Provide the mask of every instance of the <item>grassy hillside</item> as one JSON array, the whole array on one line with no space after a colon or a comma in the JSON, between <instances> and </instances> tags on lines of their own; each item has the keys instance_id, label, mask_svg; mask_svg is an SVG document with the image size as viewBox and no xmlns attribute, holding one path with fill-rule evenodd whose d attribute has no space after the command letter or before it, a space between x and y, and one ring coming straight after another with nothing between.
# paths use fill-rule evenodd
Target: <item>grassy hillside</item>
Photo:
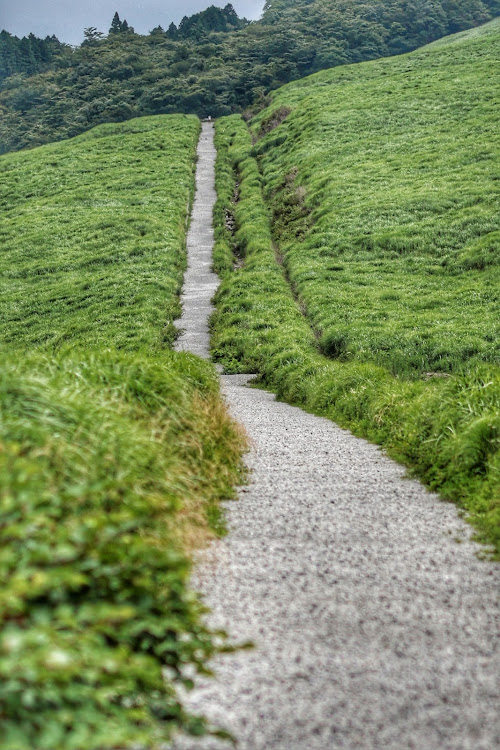
<instances>
[{"instance_id":1,"label":"grassy hillside","mask_svg":"<svg viewBox=\"0 0 500 750\"><path fill-rule=\"evenodd\" d=\"M447 46L432 47L403 58L323 74L281 90L255 126L255 133L276 107L294 110L280 128L258 144L266 191L276 215L275 230L289 275L327 354L379 363L398 376L429 371L452 372L480 361L500 362L500 319L498 315L498 290L500 286L500 240L498 166L500 149L497 111L498 81L490 76L500 50L500 24L496 22Z\"/></svg>"},{"instance_id":2,"label":"grassy hillside","mask_svg":"<svg viewBox=\"0 0 500 750\"><path fill-rule=\"evenodd\" d=\"M0 159L2 209L0 367L0 614L0 745L11 750L162 748L175 729L198 733L204 731L204 720L186 714L177 698L176 684L188 685L218 647L213 636L201 623L201 607L188 587L189 551L220 525L218 500L230 496L239 473L244 440L225 412L213 366L190 355L172 353L168 346L185 259L184 243L189 203L193 192L194 158L199 122L192 116L147 118L121 126L103 126L75 140Z\"/></svg>"},{"instance_id":3,"label":"grassy hillside","mask_svg":"<svg viewBox=\"0 0 500 750\"><path fill-rule=\"evenodd\" d=\"M6 155L0 161L0 206L2 211L0 269L0 342L33 346L44 344L56 347L65 342L135 349L145 345L157 349L173 340L172 318L179 313L178 293L181 288L185 261L183 246L190 202L193 192L194 158L199 130L198 118L179 116L136 119L124 125L103 125L80 137L30 153Z\"/></svg>"},{"instance_id":4,"label":"grassy hillside","mask_svg":"<svg viewBox=\"0 0 500 750\"><path fill-rule=\"evenodd\" d=\"M318 411L385 445L389 452L407 463L434 488L467 510L487 541L500 546L500 398L499 339L500 240L498 210L498 119L494 113L498 82L491 77L500 46L500 23L496 22L404 56L324 72L278 90L270 106L250 123L254 146L245 125L237 118L219 121L219 219L218 265L225 275L215 325L214 352L228 368L254 370L283 397ZM233 238L222 224L223 209L235 215L238 231ZM242 269L231 273L231 248L246 258ZM239 183L239 201L233 203L235 181Z\"/></svg>"}]
</instances>

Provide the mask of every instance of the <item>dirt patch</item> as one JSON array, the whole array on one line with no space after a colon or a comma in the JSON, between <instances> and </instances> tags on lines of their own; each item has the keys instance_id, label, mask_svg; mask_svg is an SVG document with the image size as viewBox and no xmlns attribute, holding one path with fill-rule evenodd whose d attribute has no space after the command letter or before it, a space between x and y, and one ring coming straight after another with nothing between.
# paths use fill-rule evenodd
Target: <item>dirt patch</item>
<instances>
[{"instance_id":1,"label":"dirt patch","mask_svg":"<svg viewBox=\"0 0 500 750\"><path fill-rule=\"evenodd\" d=\"M261 122L261 126L259 132L259 137L262 137L276 128L285 120L292 111L292 109L286 106L282 106L277 109Z\"/></svg>"},{"instance_id":2,"label":"dirt patch","mask_svg":"<svg viewBox=\"0 0 500 750\"><path fill-rule=\"evenodd\" d=\"M307 206L306 201L307 196L305 187L297 183L298 170L295 166L284 178L273 195L271 204L273 212L273 233L275 241L279 244L288 237L301 240L307 235L312 225L311 209Z\"/></svg>"}]
</instances>

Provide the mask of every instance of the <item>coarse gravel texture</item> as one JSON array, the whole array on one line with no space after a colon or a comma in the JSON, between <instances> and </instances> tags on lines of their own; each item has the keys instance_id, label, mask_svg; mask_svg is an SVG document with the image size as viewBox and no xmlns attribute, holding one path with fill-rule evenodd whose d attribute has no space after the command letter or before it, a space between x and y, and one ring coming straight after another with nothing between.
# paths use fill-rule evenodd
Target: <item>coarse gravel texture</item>
<instances>
[{"instance_id":1,"label":"coarse gravel texture","mask_svg":"<svg viewBox=\"0 0 500 750\"><path fill-rule=\"evenodd\" d=\"M232 413L245 427L251 440L249 485L241 488L238 501L227 503L228 534L201 554L194 581L211 610L210 624L227 629L234 642L254 641L255 648L219 657L214 663L217 679L200 679L196 689L184 697L188 706L233 733L241 750L405 750L493 750L500 748L499 565L477 558L482 549L471 540L471 528L459 517L456 509L405 476L405 469L387 458L378 447L359 439L329 421L276 401L272 394L246 386L249 375L222 376L223 389ZM218 750L229 746L218 739L177 738L174 750Z\"/></svg>"}]
</instances>

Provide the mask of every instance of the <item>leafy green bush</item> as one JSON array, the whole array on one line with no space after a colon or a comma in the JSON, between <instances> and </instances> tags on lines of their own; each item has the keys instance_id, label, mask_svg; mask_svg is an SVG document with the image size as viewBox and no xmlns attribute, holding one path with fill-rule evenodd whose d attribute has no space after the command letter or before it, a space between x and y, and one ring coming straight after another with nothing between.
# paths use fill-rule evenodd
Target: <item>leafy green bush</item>
<instances>
[{"instance_id":1,"label":"leafy green bush","mask_svg":"<svg viewBox=\"0 0 500 750\"><path fill-rule=\"evenodd\" d=\"M11 750L52 750L157 747L178 727L197 733L204 730L204 720L187 715L176 696L175 683L190 685L195 671L206 671L206 661L215 651L213 635L200 622L201 607L188 587L189 563L184 550L186 524L206 526L206 511L220 496L228 497L238 471L241 440L222 408L213 367L189 355L165 355L158 359L113 353L91 354L73 351L55 359L33 354L23 359L7 358L0 370L0 504L1 508L0 681L0 745Z\"/></svg>"}]
</instances>

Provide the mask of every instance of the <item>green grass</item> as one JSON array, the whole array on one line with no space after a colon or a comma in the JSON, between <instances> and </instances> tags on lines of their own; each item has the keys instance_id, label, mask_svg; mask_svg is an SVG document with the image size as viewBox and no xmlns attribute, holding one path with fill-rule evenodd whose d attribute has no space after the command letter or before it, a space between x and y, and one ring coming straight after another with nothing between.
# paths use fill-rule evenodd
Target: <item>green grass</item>
<instances>
[{"instance_id":1,"label":"green grass","mask_svg":"<svg viewBox=\"0 0 500 750\"><path fill-rule=\"evenodd\" d=\"M500 22L496 22L405 56L324 72L278 90L270 106L251 125L255 134L273 111L287 107L293 110L284 123L256 144L267 198L275 214L274 232L291 282L326 352L338 358L378 363L398 376L417 376L427 372L451 373L483 362L500 363L500 191L498 179L500 134L496 109L499 93L498 78L492 75L500 50Z\"/></svg>"},{"instance_id":2,"label":"green grass","mask_svg":"<svg viewBox=\"0 0 500 750\"><path fill-rule=\"evenodd\" d=\"M192 116L144 118L121 125L102 126L71 141L0 158L2 218L0 322L0 680L0 745L11 750L93 750L164 747L176 730L197 734L212 730L203 719L186 713L177 695L177 685L189 686L224 641L201 623L202 608L189 586L190 552L222 529L218 500L230 497L241 473L242 434L226 414L213 364L169 350L185 259L185 233L194 184L195 149L200 123Z\"/></svg>"},{"instance_id":3,"label":"green grass","mask_svg":"<svg viewBox=\"0 0 500 750\"><path fill-rule=\"evenodd\" d=\"M157 748L177 728L199 733L205 723L184 711L175 693L175 683L191 684L192 670L206 670L206 660L216 651L213 636L200 622L201 608L188 586L189 563L185 553L186 541L200 541L195 534L206 529L206 511L222 497L228 497L238 469L242 441L222 406L214 370L191 355L164 354L147 358L136 353L73 351L58 359L40 354L4 358L0 372L0 537L1 541L0 648L1 711L0 744L10 750L52 750L56 748Z\"/></svg>"},{"instance_id":4,"label":"green grass","mask_svg":"<svg viewBox=\"0 0 500 750\"><path fill-rule=\"evenodd\" d=\"M235 215L237 231L233 238L226 231L222 283L214 322L213 353L228 371L253 371L282 398L324 415L381 445L445 498L457 502L477 528L479 538L500 554L500 370L498 366L498 222L495 150L491 69L499 41L499 23L406 56L325 72L277 91L270 107L250 124L255 145L245 124L235 116L217 122L219 156L217 221L221 226L224 206ZM259 140L260 122L268 119L273 109L289 106L292 111L283 123ZM245 259L243 267L232 272L227 259L234 243ZM231 203L235 181L239 183L239 202Z\"/></svg>"},{"instance_id":5,"label":"green grass","mask_svg":"<svg viewBox=\"0 0 500 750\"><path fill-rule=\"evenodd\" d=\"M198 118L181 116L141 118L122 125L103 125L74 139L27 152L2 156L0 160L0 243L0 343L57 348L66 342L134 349L146 346L158 349L174 340L173 318L179 314L178 296L185 266L184 242L189 206L193 192L194 158L199 127Z\"/></svg>"}]
</instances>

